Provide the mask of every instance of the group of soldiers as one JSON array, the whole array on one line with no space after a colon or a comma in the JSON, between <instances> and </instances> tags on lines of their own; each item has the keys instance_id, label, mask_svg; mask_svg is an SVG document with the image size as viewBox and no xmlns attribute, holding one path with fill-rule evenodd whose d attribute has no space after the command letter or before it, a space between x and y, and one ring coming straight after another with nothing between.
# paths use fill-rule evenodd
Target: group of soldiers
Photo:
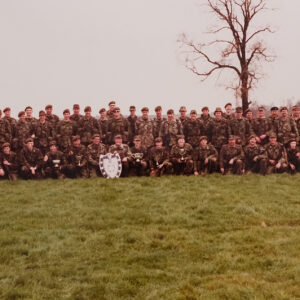
<instances>
[{"instance_id":1,"label":"group of soldiers","mask_svg":"<svg viewBox=\"0 0 300 300\"><path fill-rule=\"evenodd\" d=\"M119 154L122 165L122 176L161 176L165 174L188 175L204 175L216 172L227 174L261 173L262 175L287 172L294 174L300 171L300 150L298 145L300 126L300 109L296 105L289 111L287 107L272 107L268 117L264 107L258 107L257 116L249 109L243 114L242 108L237 106L233 113L232 103L225 104L224 111L218 106L211 116L208 107L203 107L200 117L194 109L189 114L183 105L179 111L179 117L176 117L173 109L169 109L164 118L161 105L155 108L155 118L149 118L149 107L141 108L141 117L136 116L136 106L130 106L128 117L123 116L115 102L111 101L106 109L102 107L99 111L99 118L92 117L90 105L84 108L84 115L80 115L80 105L74 104L72 115L69 109L64 110L62 119L53 113L53 105L47 105L44 111L40 111L38 120L34 117L32 107L28 106L18 114L18 120L11 117L11 109L7 106L0 115L0 178L15 180L19 177L25 179L58 178L85 178L103 176L99 167L99 157L108 153Z\"/></svg>"}]
</instances>

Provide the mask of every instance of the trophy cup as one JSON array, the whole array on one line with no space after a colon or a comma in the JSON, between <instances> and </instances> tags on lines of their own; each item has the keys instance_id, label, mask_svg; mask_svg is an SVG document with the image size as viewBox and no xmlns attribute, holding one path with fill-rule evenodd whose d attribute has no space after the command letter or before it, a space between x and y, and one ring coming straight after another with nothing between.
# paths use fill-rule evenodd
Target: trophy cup
<instances>
[{"instance_id":1,"label":"trophy cup","mask_svg":"<svg viewBox=\"0 0 300 300\"><path fill-rule=\"evenodd\" d=\"M61 161L60 159L54 159L56 160L52 160L53 164L54 164L54 168L59 168L59 165Z\"/></svg>"},{"instance_id":2,"label":"trophy cup","mask_svg":"<svg viewBox=\"0 0 300 300\"><path fill-rule=\"evenodd\" d=\"M76 155L75 157L76 161L76 165L79 166L80 166L82 158L82 155Z\"/></svg>"},{"instance_id":3,"label":"trophy cup","mask_svg":"<svg viewBox=\"0 0 300 300\"><path fill-rule=\"evenodd\" d=\"M180 148L179 150L179 154L181 155L180 161L181 159L181 163L183 163L185 159L184 156L186 154L186 150L184 148Z\"/></svg>"}]
</instances>

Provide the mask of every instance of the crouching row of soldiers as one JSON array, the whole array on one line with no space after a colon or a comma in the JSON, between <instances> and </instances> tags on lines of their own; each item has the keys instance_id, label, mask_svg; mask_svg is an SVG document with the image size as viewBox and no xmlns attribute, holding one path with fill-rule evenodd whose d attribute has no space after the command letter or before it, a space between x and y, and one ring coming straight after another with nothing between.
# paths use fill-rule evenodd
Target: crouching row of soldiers
<instances>
[{"instance_id":1,"label":"crouching row of soldiers","mask_svg":"<svg viewBox=\"0 0 300 300\"><path fill-rule=\"evenodd\" d=\"M99 156L108 153L119 153L122 165L122 176L161 176L165 174L188 175L204 175L215 172L220 172L224 174L242 174L250 172L263 174L289 172L293 174L300 171L300 151L295 138L290 140L287 148L277 141L276 133L269 136L269 143L264 146L256 143L256 136L250 136L248 144L244 147L236 143L236 136L229 136L228 143L223 145L219 153L213 145L209 144L206 136L201 136L199 146L195 148L185 141L185 136L178 136L177 143L170 149L163 146L162 137L155 138L155 146L148 149L142 145L140 136L134 136L134 146L130 148L127 144L123 143L121 134L114 136L114 145L108 146L101 143L100 134L95 134L92 139L92 143L87 147L82 144L79 136L73 136L72 141L72 146L65 152L60 151L55 141L50 142L50 149L44 156L38 148L34 147L34 143L32 138L27 139L22 150L17 154L10 149L10 144L5 142L2 146L2 152L0 158L0 177L15 180L19 177L26 179L57 178L84 178L102 176L99 166Z\"/></svg>"}]
</instances>

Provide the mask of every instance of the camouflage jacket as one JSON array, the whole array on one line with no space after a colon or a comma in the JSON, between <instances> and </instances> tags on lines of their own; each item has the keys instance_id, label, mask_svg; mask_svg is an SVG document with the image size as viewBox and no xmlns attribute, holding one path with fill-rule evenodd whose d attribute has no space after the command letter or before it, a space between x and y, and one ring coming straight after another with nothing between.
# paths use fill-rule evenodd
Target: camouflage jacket
<instances>
[{"instance_id":1,"label":"camouflage jacket","mask_svg":"<svg viewBox=\"0 0 300 300\"><path fill-rule=\"evenodd\" d=\"M177 119L173 121L169 121L167 120L163 122L160 132L160 136L162 137L164 145L171 148L171 147L177 143L177 136L183 134L183 131L181 122Z\"/></svg>"},{"instance_id":2,"label":"camouflage jacket","mask_svg":"<svg viewBox=\"0 0 300 300\"><path fill-rule=\"evenodd\" d=\"M16 133L16 127L17 123L16 119L15 119L11 117L5 117L4 115L3 120L4 120L8 121L10 125L11 132L12 138L14 138Z\"/></svg>"},{"instance_id":3,"label":"camouflage jacket","mask_svg":"<svg viewBox=\"0 0 300 300\"><path fill-rule=\"evenodd\" d=\"M130 156L130 161L132 162L136 162L137 159L147 161L148 159L148 152L146 147L142 146L139 148L137 148L134 146L130 148L131 155Z\"/></svg>"},{"instance_id":4,"label":"camouflage jacket","mask_svg":"<svg viewBox=\"0 0 300 300\"><path fill-rule=\"evenodd\" d=\"M87 150L87 156L88 164L94 166L99 166L99 161L100 155L105 155L107 152L106 146L104 144L100 143L101 144L92 144L88 145Z\"/></svg>"},{"instance_id":5,"label":"camouflage jacket","mask_svg":"<svg viewBox=\"0 0 300 300\"><path fill-rule=\"evenodd\" d=\"M183 128L185 124L189 119L190 121L190 117L186 116L187 117L180 117L177 119L181 122L182 126Z\"/></svg>"},{"instance_id":6,"label":"camouflage jacket","mask_svg":"<svg viewBox=\"0 0 300 300\"><path fill-rule=\"evenodd\" d=\"M4 119L0 119L0 144L2 144L6 142L11 143L12 138L12 134L11 127L8 121Z\"/></svg>"},{"instance_id":7,"label":"camouflage jacket","mask_svg":"<svg viewBox=\"0 0 300 300\"><path fill-rule=\"evenodd\" d=\"M135 133L141 137L141 144L147 148L152 147L154 142L154 138L155 130L154 126L153 121L148 118L149 119L145 119L141 117L139 118L138 118L135 124Z\"/></svg>"},{"instance_id":8,"label":"camouflage jacket","mask_svg":"<svg viewBox=\"0 0 300 300\"><path fill-rule=\"evenodd\" d=\"M157 117L153 119L154 129L154 138L159 137L160 132L163 122L166 121L166 118L162 118L158 119Z\"/></svg>"},{"instance_id":9,"label":"camouflage jacket","mask_svg":"<svg viewBox=\"0 0 300 300\"><path fill-rule=\"evenodd\" d=\"M300 158L296 155L299 154L300 154L300 148L298 145L295 149L291 149L289 146L286 150L287 154L288 163L290 163L296 166L299 164Z\"/></svg>"},{"instance_id":10,"label":"camouflage jacket","mask_svg":"<svg viewBox=\"0 0 300 300\"><path fill-rule=\"evenodd\" d=\"M14 144L15 148L22 148L24 145L25 140L30 137L33 134L34 130L30 123L28 122L24 122L19 120L17 123L16 128L16 132Z\"/></svg>"},{"instance_id":11,"label":"camouflage jacket","mask_svg":"<svg viewBox=\"0 0 300 300\"><path fill-rule=\"evenodd\" d=\"M270 143L268 143L265 147L267 156L269 160L273 160L277 162L276 163L280 161L281 162L286 162L287 160L286 151L284 147L281 143L277 142L274 146Z\"/></svg>"},{"instance_id":12,"label":"camouflage jacket","mask_svg":"<svg viewBox=\"0 0 300 300\"><path fill-rule=\"evenodd\" d=\"M119 146L118 146L114 144L110 146L108 152L111 153L118 153L120 156L121 160L126 157L129 157L131 154L129 147L127 144L122 144Z\"/></svg>"},{"instance_id":13,"label":"camouflage jacket","mask_svg":"<svg viewBox=\"0 0 300 300\"><path fill-rule=\"evenodd\" d=\"M272 130L270 120L269 118L257 118L253 120L252 127L254 133L259 137L263 135L268 135L271 130Z\"/></svg>"},{"instance_id":14,"label":"camouflage jacket","mask_svg":"<svg viewBox=\"0 0 300 300\"><path fill-rule=\"evenodd\" d=\"M103 119L105 120L99 119L98 121L99 127L101 131L101 136L103 143L107 143L106 142L108 127L108 119Z\"/></svg>"},{"instance_id":15,"label":"camouflage jacket","mask_svg":"<svg viewBox=\"0 0 300 300\"><path fill-rule=\"evenodd\" d=\"M267 155L265 149L265 148L260 145L256 144L255 146L250 146L249 144L245 147L244 148L245 159L246 167L248 168L252 167L255 162L253 160L256 156L258 159L258 161L262 159L267 159Z\"/></svg>"},{"instance_id":16,"label":"camouflage jacket","mask_svg":"<svg viewBox=\"0 0 300 300\"><path fill-rule=\"evenodd\" d=\"M290 136L291 133L295 135L297 140L298 140L299 136L298 130L295 122L294 119L288 117L288 118L285 119L281 118L278 119L276 131L278 139L278 141L284 144L288 143Z\"/></svg>"},{"instance_id":17,"label":"camouflage jacket","mask_svg":"<svg viewBox=\"0 0 300 300\"><path fill-rule=\"evenodd\" d=\"M129 126L129 130L130 134L129 139L131 141L133 141L134 136L137 135L136 130L136 122L138 119L138 117L137 116L131 117L133 116L128 116L127 119Z\"/></svg>"},{"instance_id":18,"label":"camouflage jacket","mask_svg":"<svg viewBox=\"0 0 300 300\"><path fill-rule=\"evenodd\" d=\"M21 166L25 166L29 168L32 167L37 167L38 169L42 167L43 163L43 156L40 150L34 147L33 148L31 152L26 146L19 152L18 159L19 161Z\"/></svg>"},{"instance_id":19,"label":"camouflage jacket","mask_svg":"<svg viewBox=\"0 0 300 300\"><path fill-rule=\"evenodd\" d=\"M193 148L189 143L185 143L184 147L179 147L178 145L174 145L171 150L170 153L169 157L171 161L171 162L176 163L180 162L177 160L185 161L194 159L193 158Z\"/></svg>"},{"instance_id":20,"label":"camouflage jacket","mask_svg":"<svg viewBox=\"0 0 300 300\"><path fill-rule=\"evenodd\" d=\"M62 167L66 165L66 158L64 153L58 150L56 151L50 151L45 154L48 156L48 160L45 162L44 163L44 167L56 168L56 162L53 161L57 160L61 161L57 164L59 167Z\"/></svg>"},{"instance_id":21,"label":"camouflage jacket","mask_svg":"<svg viewBox=\"0 0 300 300\"><path fill-rule=\"evenodd\" d=\"M69 151L66 155L66 160L67 164L70 164L77 167L80 163L80 167L86 167L87 163L87 155L86 148L84 145L80 144L77 148L72 145Z\"/></svg>"},{"instance_id":22,"label":"camouflage jacket","mask_svg":"<svg viewBox=\"0 0 300 300\"><path fill-rule=\"evenodd\" d=\"M91 143L93 134L101 134L101 129L100 129L98 121L93 117L91 116L92 117L83 116L78 122L78 134L79 134L81 138L81 142L85 144L89 144Z\"/></svg>"},{"instance_id":23,"label":"camouflage jacket","mask_svg":"<svg viewBox=\"0 0 300 300\"><path fill-rule=\"evenodd\" d=\"M221 149L222 145L226 144L228 140L229 134L229 128L227 120L223 119L217 120L215 117L210 124L211 143L218 149Z\"/></svg>"},{"instance_id":24,"label":"camouflage jacket","mask_svg":"<svg viewBox=\"0 0 300 300\"><path fill-rule=\"evenodd\" d=\"M271 116L268 117L268 118L270 126L271 131L273 132L277 132L278 124L278 122L279 118L274 118Z\"/></svg>"},{"instance_id":25,"label":"camouflage jacket","mask_svg":"<svg viewBox=\"0 0 300 300\"><path fill-rule=\"evenodd\" d=\"M241 145L236 145L233 147L229 146L229 144L224 144L221 149L219 158L220 168L223 168L228 167L230 159L237 159L244 160L244 153Z\"/></svg>"},{"instance_id":26,"label":"camouflage jacket","mask_svg":"<svg viewBox=\"0 0 300 300\"><path fill-rule=\"evenodd\" d=\"M46 115L46 120L50 125L52 128L52 130L56 130L55 129L57 125L60 120L58 116L54 114L50 115Z\"/></svg>"},{"instance_id":27,"label":"camouflage jacket","mask_svg":"<svg viewBox=\"0 0 300 300\"><path fill-rule=\"evenodd\" d=\"M250 124L247 119L243 118L239 119L234 118L229 121L229 134L233 135L240 138L242 145L245 145L249 136L252 134L252 130Z\"/></svg>"},{"instance_id":28,"label":"camouflage jacket","mask_svg":"<svg viewBox=\"0 0 300 300\"><path fill-rule=\"evenodd\" d=\"M18 169L18 158L15 152L11 151L10 152L9 154L1 153L0 156L0 164L4 171L10 173L10 172L17 173ZM4 160L8 161L10 164L9 166L4 164Z\"/></svg>"},{"instance_id":29,"label":"camouflage jacket","mask_svg":"<svg viewBox=\"0 0 300 300\"><path fill-rule=\"evenodd\" d=\"M30 123L31 127L34 127L36 123L36 122L39 120L34 117L28 118L30 117L26 117L25 120L27 123Z\"/></svg>"},{"instance_id":30,"label":"camouflage jacket","mask_svg":"<svg viewBox=\"0 0 300 300\"><path fill-rule=\"evenodd\" d=\"M50 140L54 139L55 135L53 128L50 123L49 124L46 120L45 123L41 123L40 121L37 121L34 126L33 130L35 137L35 144L37 148L42 147L48 147L48 144Z\"/></svg>"},{"instance_id":31,"label":"camouflage jacket","mask_svg":"<svg viewBox=\"0 0 300 300\"><path fill-rule=\"evenodd\" d=\"M74 122L78 128L78 126L79 120L84 116L80 114L73 114L70 116L70 120Z\"/></svg>"},{"instance_id":32,"label":"camouflage jacket","mask_svg":"<svg viewBox=\"0 0 300 300\"><path fill-rule=\"evenodd\" d=\"M203 135L207 136L210 141L211 136L210 129L211 124L212 120L213 120L211 116L209 115L206 117L202 115L201 116L199 119L202 123L203 131L202 130L202 135Z\"/></svg>"},{"instance_id":33,"label":"camouflage jacket","mask_svg":"<svg viewBox=\"0 0 300 300\"><path fill-rule=\"evenodd\" d=\"M198 147L199 145L199 140L201 135L204 135L204 130L202 121L201 121L198 119L194 120L190 119L184 124L183 128L183 132L185 136L187 142L193 146L194 147Z\"/></svg>"},{"instance_id":34,"label":"camouflage jacket","mask_svg":"<svg viewBox=\"0 0 300 300\"><path fill-rule=\"evenodd\" d=\"M58 123L56 130L56 138L60 147L63 152L70 148L72 144L72 136L76 135L77 131L76 123L72 121L68 121L62 120Z\"/></svg>"},{"instance_id":35,"label":"camouflage jacket","mask_svg":"<svg viewBox=\"0 0 300 300\"><path fill-rule=\"evenodd\" d=\"M194 156L193 154L194 160L194 161L198 161L202 162L206 160L204 159L218 159L218 153L215 147L214 146L209 144L204 147L201 146L201 145L197 147L194 151Z\"/></svg>"},{"instance_id":36,"label":"camouflage jacket","mask_svg":"<svg viewBox=\"0 0 300 300\"><path fill-rule=\"evenodd\" d=\"M121 116L121 117L117 119L113 118L108 121L108 132L107 130L108 143L113 144L114 142L114 136L118 134L120 134L122 137L123 143L127 143L128 142L129 132L129 127L127 119Z\"/></svg>"},{"instance_id":37,"label":"camouflage jacket","mask_svg":"<svg viewBox=\"0 0 300 300\"><path fill-rule=\"evenodd\" d=\"M165 147L160 148L162 149L157 149L154 145L149 151L148 157L151 170L152 169L156 169L158 165L162 164L165 165L169 162L169 153Z\"/></svg>"}]
</instances>

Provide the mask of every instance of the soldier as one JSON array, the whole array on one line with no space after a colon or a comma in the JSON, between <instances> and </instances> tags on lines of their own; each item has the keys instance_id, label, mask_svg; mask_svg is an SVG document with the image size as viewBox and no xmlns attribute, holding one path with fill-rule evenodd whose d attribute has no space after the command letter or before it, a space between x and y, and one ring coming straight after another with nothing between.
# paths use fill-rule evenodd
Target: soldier
<instances>
[{"instance_id":1,"label":"soldier","mask_svg":"<svg viewBox=\"0 0 300 300\"><path fill-rule=\"evenodd\" d=\"M300 172L300 149L297 145L296 139L292 138L294 139L290 139L288 148L287 149L287 154L288 164L289 170L291 174L295 174L296 172Z\"/></svg>"},{"instance_id":2,"label":"soldier","mask_svg":"<svg viewBox=\"0 0 300 300\"><path fill-rule=\"evenodd\" d=\"M50 149L50 150L44 157L44 169L46 177L54 179L61 179L65 178L65 176L63 172L65 168L66 164L66 161L64 153L58 150L56 141L50 141L49 145Z\"/></svg>"},{"instance_id":3,"label":"soldier","mask_svg":"<svg viewBox=\"0 0 300 300\"><path fill-rule=\"evenodd\" d=\"M197 176L200 174L203 175L211 174L217 170L218 160L218 153L214 146L209 144L208 143L208 138L205 136L201 136L199 140L199 145L194 151L194 175Z\"/></svg>"},{"instance_id":4,"label":"soldier","mask_svg":"<svg viewBox=\"0 0 300 300\"><path fill-rule=\"evenodd\" d=\"M87 148L87 155L88 167L90 175L90 177L101 177L102 175L99 167L99 163L100 155L105 155L107 151L106 152L106 147L105 145L101 143L101 139L99 134L94 134L92 138L92 142Z\"/></svg>"},{"instance_id":5,"label":"soldier","mask_svg":"<svg viewBox=\"0 0 300 300\"><path fill-rule=\"evenodd\" d=\"M109 119L108 124L108 143L113 145L114 141L114 136L117 135L121 135L122 137L122 141L127 144L128 140L129 132L129 127L127 119L124 118L120 113L120 109L119 107L115 107L113 113L114 114L113 118Z\"/></svg>"},{"instance_id":6,"label":"soldier","mask_svg":"<svg viewBox=\"0 0 300 300\"><path fill-rule=\"evenodd\" d=\"M131 156L130 154L129 161L129 176L145 176L146 174L148 164L147 161L147 150L145 146L142 146L142 140L140 136L135 136L133 142L134 142L134 146L130 148Z\"/></svg>"},{"instance_id":7,"label":"soldier","mask_svg":"<svg viewBox=\"0 0 300 300\"><path fill-rule=\"evenodd\" d=\"M197 119L197 114L196 110L191 110L189 120L186 121L183 127L183 131L186 141L194 148L199 146L200 138L200 137L203 133L204 132L203 123L200 119Z\"/></svg>"},{"instance_id":8,"label":"soldier","mask_svg":"<svg viewBox=\"0 0 300 300\"><path fill-rule=\"evenodd\" d=\"M200 119L201 123L202 121L203 130L202 134L207 137L210 138L210 134L209 130L210 128L210 124L212 120L212 119L209 113L209 108L206 106L202 108L202 113L199 119Z\"/></svg>"},{"instance_id":9,"label":"soldier","mask_svg":"<svg viewBox=\"0 0 300 300\"><path fill-rule=\"evenodd\" d=\"M231 135L235 135L237 138L237 142L242 145L246 145L247 140L252 133L252 130L250 125L248 121L244 118L243 117L243 112L241 107L237 107L236 110L235 118L229 120L229 132Z\"/></svg>"},{"instance_id":10,"label":"soldier","mask_svg":"<svg viewBox=\"0 0 300 300\"><path fill-rule=\"evenodd\" d=\"M32 138L29 138L25 140L25 145L21 151L20 150L19 156L20 170L21 168L20 174L23 179L41 179L42 177L43 156L40 150L34 147L34 143Z\"/></svg>"},{"instance_id":11,"label":"soldier","mask_svg":"<svg viewBox=\"0 0 300 300\"><path fill-rule=\"evenodd\" d=\"M78 127L78 123L81 118L83 117L80 113L80 108L79 104L74 104L73 107L73 113L70 117L70 120L74 122L77 127Z\"/></svg>"},{"instance_id":12,"label":"soldier","mask_svg":"<svg viewBox=\"0 0 300 300\"><path fill-rule=\"evenodd\" d=\"M88 178L87 157L86 148L85 146L81 144L80 136L77 135L72 137L72 145L69 151L66 155L66 173L68 177L73 178Z\"/></svg>"},{"instance_id":13,"label":"soldier","mask_svg":"<svg viewBox=\"0 0 300 300\"><path fill-rule=\"evenodd\" d=\"M252 134L249 138L249 142L247 146L244 149L245 159L246 171L248 172L259 173L262 175L266 175L268 162L266 153L264 148L260 145L256 143L256 136Z\"/></svg>"},{"instance_id":14,"label":"soldier","mask_svg":"<svg viewBox=\"0 0 300 300\"><path fill-rule=\"evenodd\" d=\"M187 110L185 106L181 106L179 110L180 115L179 119L183 127L186 122L187 120L188 122L189 118L187 115L186 116Z\"/></svg>"},{"instance_id":15,"label":"soldier","mask_svg":"<svg viewBox=\"0 0 300 300\"><path fill-rule=\"evenodd\" d=\"M50 123L49 124L46 120L46 114L44 111L40 111L39 114L39 119L35 124L33 130L35 137L34 142L35 140L35 147L37 147L42 153L44 156L49 150L49 143L54 137L54 132L53 128Z\"/></svg>"},{"instance_id":16,"label":"soldier","mask_svg":"<svg viewBox=\"0 0 300 300\"><path fill-rule=\"evenodd\" d=\"M17 156L15 152L11 151L10 144L5 142L2 146L2 154L0 154L0 176L4 176L10 180L13 181L17 180L18 176L18 165Z\"/></svg>"},{"instance_id":17,"label":"soldier","mask_svg":"<svg viewBox=\"0 0 300 300\"><path fill-rule=\"evenodd\" d=\"M114 111L116 104L116 102L114 101L110 101L108 105L109 107L109 108L107 112L107 116L108 120L113 119L114 115Z\"/></svg>"},{"instance_id":18,"label":"soldier","mask_svg":"<svg viewBox=\"0 0 300 300\"><path fill-rule=\"evenodd\" d=\"M155 146L150 149L149 154L150 173L150 177L159 177L166 173L167 174L171 174L172 172L172 164L169 160L169 154L167 150L163 145L162 138L158 136L155 140Z\"/></svg>"},{"instance_id":19,"label":"soldier","mask_svg":"<svg viewBox=\"0 0 300 300\"><path fill-rule=\"evenodd\" d=\"M135 128L134 132L135 132L140 136L142 145L146 147L146 149L148 149L154 145L154 136L155 130L154 126L153 121L149 119L148 115L149 111L149 107L145 107L141 108L142 116L138 118L135 124Z\"/></svg>"},{"instance_id":20,"label":"soldier","mask_svg":"<svg viewBox=\"0 0 300 300\"><path fill-rule=\"evenodd\" d=\"M136 112L136 107L134 106L130 106L129 110L130 114L127 118L127 120L129 124L129 133L130 131L129 142L130 146L133 146L133 139L136 134L135 129L136 131L136 122L138 118L137 119Z\"/></svg>"},{"instance_id":21,"label":"soldier","mask_svg":"<svg viewBox=\"0 0 300 300\"><path fill-rule=\"evenodd\" d=\"M224 107L225 111L226 112L222 113L223 118L227 120L230 120L234 118L234 115L232 111L232 105L231 103L227 103Z\"/></svg>"},{"instance_id":22,"label":"soldier","mask_svg":"<svg viewBox=\"0 0 300 300\"><path fill-rule=\"evenodd\" d=\"M210 121L210 126L209 131L211 135L211 142L218 151L218 153L221 149L222 145L223 145L227 142L229 134L229 128L227 120L222 117L222 112L221 108L217 107L214 112L215 118L214 117L211 123Z\"/></svg>"},{"instance_id":23,"label":"soldier","mask_svg":"<svg viewBox=\"0 0 300 300\"><path fill-rule=\"evenodd\" d=\"M292 111L292 117L294 120L295 121L298 132L300 135L300 110L298 106L293 106Z\"/></svg>"},{"instance_id":24,"label":"soldier","mask_svg":"<svg viewBox=\"0 0 300 300\"><path fill-rule=\"evenodd\" d=\"M173 145L177 144L177 135L182 135L183 131L181 122L177 119L175 121L174 114L174 110L170 108L167 112L167 120L163 122L160 133L160 137L162 137L164 146L168 148L169 149L171 149Z\"/></svg>"},{"instance_id":25,"label":"soldier","mask_svg":"<svg viewBox=\"0 0 300 300\"><path fill-rule=\"evenodd\" d=\"M33 110L31 106L27 106L25 109L25 121L31 124L31 127L35 127L34 126L37 121L37 119L36 118L32 116L33 112Z\"/></svg>"},{"instance_id":26,"label":"soldier","mask_svg":"<svg viewBox=\"0 0 300 300\"><path fill-rule=\"evenodd\" d=\"M288 111L287 107L283 107L280 109L281 115L278 120L277 125L277 138L279 142L285 145L288 144L289 138L290 140L290 135L293 134L297 137L296 138L297 142L299 138L299 135L296 124L293 118L288 117Z\"/></svg>"},{"instance_id":27,"label":"soldier","mask_svg":"<svg viewBox=\"0 0 300 300\"><path fill-rule=\"evenodd\" d=\"M13 140L13 149L17 152L19 152L24 146L25 140L31 137L31 138L34 137L34 129L31 124L30 122L26 122L25 119L25 113L24 111L20 111L18 115L19 119L16 126L16 130L15 137Z\"/></svg>"},{"instance_id":28,"label":"soldier","mask_svg":"<svg viewBox=\"0 0 300 300\"><path fill-rule=\"evenodd\" d=\"M270 113L271 113L268 119L269 119L270 124L271 128L271 132L275 133L277 132L278 122L278 111L279 111L278 107L275 106L270 109Z\"/></svg>"},{"instance_id":29,"label":"soldier","mask_svg":"<svg viewBox=\"0 0 300 300\"><path fill-rule=\"evenodd\" d=\"M99 111L100 117L98 123L99 121L100 133L101 131L102 142L105 144L107 144L107 138L108 124L108 120L106 114L106 110L105 108L101 108Z\"/></svg>"},{"instance_id":30,"label":"soldier","mask_svg":"<svg viewBox=\"0 0 300 300\"><path fill-rule=\"evenodd\" d=\"M46 116L46 120L50 125L51 126L53 131L54 131L59 121L59 117L56 115L52 113L53 109L53 106L50 104L45 106Z\"/></svg>"},{"instance_id":31,"label":"soldier","mask_svg":"<svg viewBox=\"0 0 300 300\"><path fill-rule=\"evenodd\" d=\"M222 146L220 153L219 163L220 165L220 170L223 175L228 174L234 174L241 175L243 174L244 164L243 162L244 158L244 154L241 145L236 144L236 139L234 136L230 135L228 139L228 144Z\"/></svg>"},{"instance_id":32,"label":"soldier","mask_svg":"<svg viewBox=\"0 0 300 300\"><path fill-rule=\"evenodd\" d=\"M281 143L277 142L277 137L275 133L270 133L269 138L269 144L267 144L265 148L266 150L268 161L268 174L275 173L281 173L287 171L287 166L288 168L287 162L287 158L286 151L284 147Z\"/></svg>"},{"instance_id":33,"label":"soldier","mask_svg":"<svg viewBox=\"0 0 300 300\"><path fill-rule=\"evenodd\" d=\"M265 117L265 108L261 106L261 107L258 108L258 117L254 119L253 123L252 128L256 136L256 140L258 144L264 145L268 143L268 136L271 130L271 126L270 119Z\"/></svg>"},{"instance_id":34,"label":"soldier","mask_svg":"<svg viewBox=\"0 0 300 300\"><path fill-rule=\"evenodd\" d=\"M114 138L114 144L110 146L108 152L114 154L118 153L120 156L122 164L122 172L121 176L123 177L127 177L129 168L129 160L128 158L131 154L129 147L127 144L123 144L122 137L122 135L121 134L117 134Z\"/></svg>"},{"instance_id":35,"label":"soldier","mask_svg":"<svg viewBox=\"0 0 300 300\"><path fill-rule=\"evenodd\" d=\"M11 143L12 139L12 135L10 123L5 119L0 118L0 148L5 143Z\"/></svg>"},{"instance_id":36,"label":"soldier","mask_svg":"<svg viewBox=\"0 0 300 300\"><path fill-rule=\"evenodd\" d=\"M11 109L8 107L7 107L2 111L4 112L4 116L3 119L9 122L10 126L11 134L11 142L15 136L16 132L16 126L17 122L16 119L11 117Z\"/></svg>"},{"instance_id":37,"label":"soldier","mask_svg":"<svg viewBox=\"0 0 300 300\"><path fill-rule=\"evenodd\" d=\"M88 106L84 109L85 114L78 122L78 134L80 135L81 139L81 143L86 146L90 144L92 140L92 136L95 134L101 134L98 121L93 117L91 115L91 108L92 107Z\"/></svg>"},{"instance_id":38,"label":"soldier","mask_svg":"<svg viewBox=\"0 0 300 300\"><path fill-rule=\"evenodd\" d=\"M245 112L245 115L246 119L249 123L251 128L252 128L253 122L254 121L253 114L252 110L248 108Z\"/></svg>"},{"instance_id":39,"label":"soldier","mask_svg":"<svg viewBox=\"0 0 300 300\"><path fill-rule=\"evenodd\" d=\"M65 109L63 112L63 116L64 116L63 120L59 121L56 131L56 137L59 147L62 152L67 153L72 145L72 136L75 136L77 132L77 127L75 122L70 119L70 113L69 109Z\"/></svg>"},{"instance_id":40,"label":"soldier","mask_svg":"<svg viewBox=\"0 0 300 300\"><path fill-rule=\"evenodd\" d=\"M154 126L154 138L158 137L159 136L162 124L166 119L167 118L162 117L162 107L160 106L156 106L155 109L156 116L153 120Z\"/></svg>"},{"instance_id":41,"label":"soldier","mask_svg":"<svg viewBox=\"0 0 300 300\"><path fill-rule=\"evenodd\" d=\"M178 175L191 175L193 171L194 162L193 161L193 148L190 144L185 142L185 139L183 135L179 135L177 140L177 144L172 147L170 154L170 161L172 162L175 174Z\"/></svg>"}]
</instances>

